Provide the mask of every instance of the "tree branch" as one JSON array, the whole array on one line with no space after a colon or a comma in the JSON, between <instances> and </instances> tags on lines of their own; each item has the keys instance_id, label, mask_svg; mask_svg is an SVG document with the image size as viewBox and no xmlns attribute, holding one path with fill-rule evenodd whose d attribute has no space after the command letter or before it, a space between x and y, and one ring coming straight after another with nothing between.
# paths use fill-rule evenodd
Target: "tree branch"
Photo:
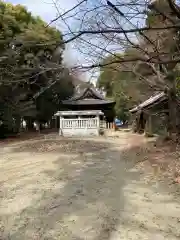
<instances>
[{"instance_id":1,"label":"tree branch","mask_svg":"<svg viewBox=\"0 0 180 240\"><path fill-rule=\"evenodd\" d=\"M129 29L123 30L118 28L116 29L109 29L93 30L87 30L81 31L78 33L73 33L74 35L73 37L69 39L64 41L63 43L66 44L72 41L73 41L79 37L86 34L93 34L91 35L106 33L120 33L118 34L125 33L139 33L143 31L158 31L172 29L180 29L180 24L176 25L172 25L164 27L153 27L155 28L148 27L133 29ZM67 33L66 35L63 36L67 36Z\"/></svg>"},{"instance_id":2,"label":"tree branch","mask_svg":"<svg viewBox=\"0 0 180 240\"><path fill-rule=\"evenodd\" d=\"M59 19L63 17L69 13L77 8L82 4L85 2L87 2L87 0L82 0L81 2L76 5L75 6L64 13L58 16L52 20L51 20L49 24L46 25L46 27L50 26L53 22L55 22Z\"/></svg>"},{"instance_id":3,"label":"tree branch","mask_svg":"<svg viewBox=\"0 0 180 240\"><path fill-rule=\"evenodd\" d=\"M174 2L173 0L167 0L170 8L171 8L178 18L180 19L180 12L177 6Z\"/></svg>"}]
</instances>

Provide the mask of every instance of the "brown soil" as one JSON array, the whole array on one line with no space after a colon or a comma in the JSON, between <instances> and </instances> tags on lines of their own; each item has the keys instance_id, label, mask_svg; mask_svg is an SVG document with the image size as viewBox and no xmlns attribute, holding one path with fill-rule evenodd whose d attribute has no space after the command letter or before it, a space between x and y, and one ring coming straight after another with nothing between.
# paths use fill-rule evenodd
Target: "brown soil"
<instances>
[{"instance_id":1,"label":"brown soil","mask_svg":"<svg viewBox=\"0 0 180 240\"><path fill-rule=\"evenodd\" d=\"M143 137L124 132L120 132L115 135L97 138L80 139L70 138L60 138L53 135L39 139L29 140L5 144L1 147L0 166L0 239L25 240L35 239L60 240L129 240L163 239L174 240L180 239L180 196L177 184L171 184L174 176L174 169L167 177L166 173L169 164L173 165L178 162L178 156L174 157L173 153L166 149L154 147L152 143L147 143Z\"/></svg>"}]
</instances>

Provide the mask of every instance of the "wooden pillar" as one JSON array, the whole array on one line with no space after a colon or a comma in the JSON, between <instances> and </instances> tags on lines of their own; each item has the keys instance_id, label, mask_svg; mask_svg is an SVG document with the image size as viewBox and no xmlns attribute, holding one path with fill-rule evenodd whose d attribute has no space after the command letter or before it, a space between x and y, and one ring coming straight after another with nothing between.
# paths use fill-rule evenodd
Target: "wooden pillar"
<instances>
[{"instance_id":1,"label":"wooden pillar","mask_svg":"<svg viewBox=\"0 0 180 240\"><path fill-rule=\"evenodd\" d=\"M153 115L149 114L149 123L148 124L149 134L152 135L152 116Z\"/></svg>"},{"instance_id":2,"label":"wooden pillar","mask_svg":"<svg viewBox=\"0 0 180 240\"><path fill-rule=\"evenodd\" d=\"M145 127L145 136L150 137L154 136L153 135L152 124L152 117L153 117L151 113L148 113L147 118L146 124Z\"/></svg>"},{"instance_id":3,"label":"wooden pillar","mask_svg":"<svg viewBox=\"0 0 180 240\"><path fill-rule=\"evenodd\" d=\"M98 135L100 134L100 118L98 114L97 116L97 123Z\"/></svg>"},{"instance_id":4,"label":"wooden pillar","mask_svg":"<svg viewBox=\"0 0 180 240\"><path fill-rule=\"evenodd\" d=\"M60 116L59 121L60 121L59 124L59 134L61 137L63 133L62 132L62 116Z\"/></svg>"}]
</instances>

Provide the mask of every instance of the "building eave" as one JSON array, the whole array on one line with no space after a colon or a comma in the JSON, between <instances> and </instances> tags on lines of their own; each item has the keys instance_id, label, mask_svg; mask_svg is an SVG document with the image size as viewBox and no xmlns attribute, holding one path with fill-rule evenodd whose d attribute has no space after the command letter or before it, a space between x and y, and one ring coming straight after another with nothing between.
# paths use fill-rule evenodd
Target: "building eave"
<instances>
[{"instance_id":1,"label":"building eave","mask_svg":"<svg viewBox=\"0 0 180 240\"><path fill-rule=\"evenodd\" d=\"M167 99L167 95L163 92L162 92L158 94L155 94L157 95L151 97L137 106L135 107L130 110L131 113L135 113L143 109L149 108L150 107L155 104L163 101Z\"/></svg>"},{"instance_id":2,"label":"building eave","mask_svg":"<svg viewBox=\"0 0 180 240\"><path fill-rule=\"evenodd\" d=\"M74 101L70 100L66 100L62 102L64 106L65 105L77 105L75 106L80 105L102 105L115 104L115 102L110 100L102 100L91 99L87 100L80 100Z\"/></svg>"}]
</instances>

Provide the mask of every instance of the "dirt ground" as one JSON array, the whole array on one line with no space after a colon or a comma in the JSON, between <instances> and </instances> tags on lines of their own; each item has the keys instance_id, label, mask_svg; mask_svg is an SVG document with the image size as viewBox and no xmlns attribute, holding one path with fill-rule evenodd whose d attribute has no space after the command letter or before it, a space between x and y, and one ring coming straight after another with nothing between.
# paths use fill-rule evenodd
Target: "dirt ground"
<instances>
[{"instance_id":1,"label":"dirt ground","mask_svg":"<svg viewBox=\"0 0 180 240\"><path fill-rule=\"evenodd\" d=\"M59 138L54 135L44 138L0 145L0 152L0 239L25 240L35 239L58 240L142 240L161 240L165 239L172 240L180 239L180 193L177 187L168 183L168 179L160 179L156 165L144 164L150 155L145 146L146 142L143 137L121 132L118 137L104 137L84 139Z\"/></svg>"}]
</instances>

